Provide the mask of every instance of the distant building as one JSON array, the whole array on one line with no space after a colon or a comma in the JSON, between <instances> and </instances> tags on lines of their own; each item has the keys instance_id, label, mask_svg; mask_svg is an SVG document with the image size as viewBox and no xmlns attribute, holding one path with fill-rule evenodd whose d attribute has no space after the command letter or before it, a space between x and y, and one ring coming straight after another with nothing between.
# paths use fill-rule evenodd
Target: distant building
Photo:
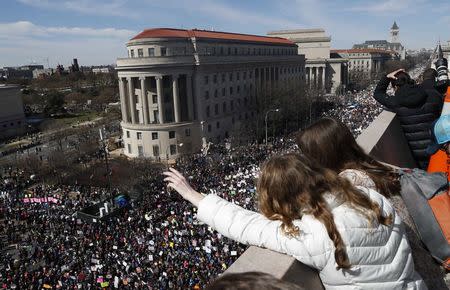
<instances>
[{"instance_id":1,"label":"distant building","mask_svg":"<svg viewBox=\"0 0 450 290\"><path fill-rule=\"evenodd\" d=\"M33 77L33 71L37 69L44 69L43 65L25 65L27 66L11 67L3 67L5 78L10 79L32 79Z\"/></svg>"},{"instance_id":2,"label":"distant building","mask_svg":"<svg viewBox=\"0 0 450 290\"><path fill-rule=\"evenodd\" d=\"M26 126L25 117L20 87L15 85L0 85L0 139L3 139L21 135L24 133Z\"/></svg>"},{"instance_id":3,"label":"distant building","mask_svg":"<svg viewBox=\"0 0 450 290\"><path fill-rule=\"evenodd\" d=\"M248 122L256 118L256 104L269 98L280 88L300 89L304 82L305 67L304 56L297 54L297 46L292 41L282 38L212 31L157 28L145 30L134 37L127 44L128 58L117 58L117 67L122 116L121 126L123 131L124 153L130 157L174 158L183 153L190 153L201 148L203 136L214 142L218 142L229 137L234 126L241 122Z\"/></svg>"},{"instance_id":4,"label":"distant building","mask_svg":"<svg viewBox=\"0 0 450 290\"><path fill-rule=\"evenodd\" d=\"M106 74L114 72L114 68L111 66L95 66L91 67L91 72L95 74Z\"/></svg>"},{"instance_id":5,"label":"distant building","mask_svg":"<svg viewBox=\"0 0 450 290\"><path fill-rule=\"evenodd\" d=\"M342 49L338 50L331 50L331 53L334 58L341 58L348 59L348 64L349 74L357 74L364 73L369 76L378 73L382 71L386 62L387 61L392 59L395 57L395 53L389 51L377 49Z\"/></svg>"},{"instance_id":6,"label":"distant building","mask_svg":"<svg viewBox=\"0 0 450 290\"><path fill-rule=\"evenodd\" d=\"M80 70L80 69L77 58L74 58L73 61L72 66L71 64L70 70L71 74L73 72L79 72Z\"/></svg>"},{"instance_id":7,"label":"distant building","mask_svg":"<svg viewBox=\"0 0 450 290\"><path fill-rule=\"evenodd\" d=\"M352 47L355 49L376 49L393 51L397 54L399 59L404 60L406 56L406 50L403 46L399 41L399 28L395 21L390 30L390 43L386 40L368 40L361 44L356 44Z\"/></svg>"},{"instance_id":8,"label":"distant building","mask_svg":"<svg viewBox=\"0 0 450 290\"><path fill-rule=\"evenodd\" d=\"M305 55L306 61L305 65L306 69L305 75L306 77L306 84L311 87L315 87L328 93L334 93L337 88L342 85L345 86L348 82L348 76L347 61L344 59L339 59L331 58L330 53L331 41L331 37L326 35L324 29L298 29L294 30L290 30L272 31L267 33L268 35L286 38L294 42L298 47L298 54Z\"/></svg>"},{"instance_id":9,"label":"distant building","mask_svg":"<svg viewBox=\"0 0 450 290\"><path fill-rule=\"evenodd\" d=\"M50 76L54 74L55 73L55 69L51 68L48 68L44 69L37 69L33 70L33 79L42 79Z\"/></svg>"}]
</instances>

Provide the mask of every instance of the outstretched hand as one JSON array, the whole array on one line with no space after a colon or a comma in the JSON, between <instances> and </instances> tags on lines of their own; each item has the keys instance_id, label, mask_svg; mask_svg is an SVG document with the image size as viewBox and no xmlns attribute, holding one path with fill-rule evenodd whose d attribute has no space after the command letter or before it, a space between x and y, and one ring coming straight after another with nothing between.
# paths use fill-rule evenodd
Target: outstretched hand
<instances>
[{"instance_id":1,"label":"outstretched hand","mask_svg":"<svg viewBox=\"0 0 450 290\"><path fill-rule=\"evenodd\" d=\"M164 181L166 181L169 188L173 188L176 191L185 199L190 202L195 206L198 207L199 203L204 197L204 196L193 189L182 174L173 168L169 168L169 171L164 172L165 177Z\"/></svg>"}]
</instances>

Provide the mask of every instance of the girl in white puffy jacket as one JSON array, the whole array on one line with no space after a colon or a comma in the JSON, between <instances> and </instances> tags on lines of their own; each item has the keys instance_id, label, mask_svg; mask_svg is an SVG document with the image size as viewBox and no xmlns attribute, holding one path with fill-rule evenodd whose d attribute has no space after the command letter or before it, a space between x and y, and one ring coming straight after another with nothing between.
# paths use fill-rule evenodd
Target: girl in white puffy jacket
<instances>
[{"instance_id":1,"label":"girl in white puffy jacket","mask_svg":"<svg viewBox=\"0 0 450 290\"><path fill-rule=\"evenodd\" d=\"M263 166L257 187L261 214L244 209L215 195L204 196L192 189L183 176L174 169L164 173L169 187L173 188L194 205L198 207L198 219L212 227L225 236L242 243L266 248L293 256L297 260L318 270L322 281L326 289L427 289L419 275L415 272L410 248L406 239L402 223L392 207L384 197L374 190L362 187L354 187L346 180L338 176L332 171L316 166L304 157L294 154L288 154L272 158Z\"/></svg>"}]
</instances>

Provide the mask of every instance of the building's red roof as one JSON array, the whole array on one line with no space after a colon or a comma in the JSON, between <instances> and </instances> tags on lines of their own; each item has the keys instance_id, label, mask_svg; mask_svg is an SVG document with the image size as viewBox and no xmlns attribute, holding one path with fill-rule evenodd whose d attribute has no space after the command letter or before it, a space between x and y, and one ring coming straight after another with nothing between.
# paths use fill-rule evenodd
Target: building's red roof
<instances>
[{"instance_id":1,"label":"building's red roof","mask_svg":"<svg viewBox=\"0 0 450 290\"><path fill-rule=\"evenodd\" d=\"M233 33L213 31L201 30L194 29L188 30L181 29L163 28L156 28L154 29L147 29L143 31L131 39L132 40L147 38L187 38L194 37L199 38L216 39L231 40L251 42L257 42L292 45L296 44L287 39L278 37L261 36L255 35Z\"/></svg>"},{"instance_id":2,"label":"building's red roof","mask_svg":"<svg viewBox=\"0 0 450 290\"><path fill-rule=\"evenodd\" d=\"M332 50L329 52L334 53L379 53L390 54L394 54L395 52L389 50L375 49L367 48L369 49L338 49Z\"/></svg>"}]
</instances>

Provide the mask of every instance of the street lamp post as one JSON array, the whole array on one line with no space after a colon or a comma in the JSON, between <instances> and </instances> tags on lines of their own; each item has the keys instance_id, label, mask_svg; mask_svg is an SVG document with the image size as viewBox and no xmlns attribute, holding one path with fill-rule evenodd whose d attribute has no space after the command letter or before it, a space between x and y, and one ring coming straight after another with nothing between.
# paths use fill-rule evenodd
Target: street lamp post
<instances>
[{"instance_id":1,"label":"street lamp post","mask_svg":"<svg viewBox=\"0 0 450 290\"><path fill-rule=\"evenodd\" d=\"M268 139L268 130L267 125L268 127L267 123L268 115L270 112L278 112L281 110L277 108L278 109L272 109L266 112L265 117L265 144L267 147Z\"/></svg>"}]
</instances>

